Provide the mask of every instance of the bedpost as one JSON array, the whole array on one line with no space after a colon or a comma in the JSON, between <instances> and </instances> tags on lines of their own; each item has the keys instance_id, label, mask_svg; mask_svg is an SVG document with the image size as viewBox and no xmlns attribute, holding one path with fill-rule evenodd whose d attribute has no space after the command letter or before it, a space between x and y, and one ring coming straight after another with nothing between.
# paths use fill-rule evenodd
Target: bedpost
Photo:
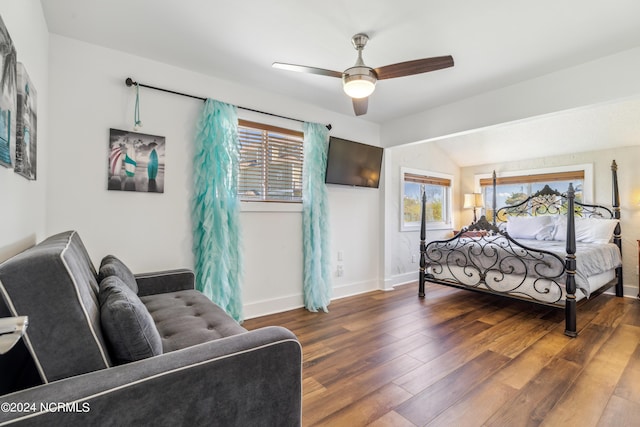
<instances>
[{"instance_id":1,"label":"bedpost","mask_svg":"<svg viewBox=\"0 0 640 427\"><path fill-rule=\"evenodd\" d=\"M614 159L611 166L612 176L612 205L614 213L614 218L618 220L618 224L614 230L614 236L613 240L620 250L621 255L622 253L622 244L620 220L620 204L618 184L617 173L617 165ZM616 286L616 296L622 297L624 293L623 286L622 267L618 267L616 270L617 281Z\"/></svg>"},{"instance_id":2,"label":"bedpost","mask_svg":"<svg viewBox=\"0 0 640 427\"><path fill-rule=\"evenodd\" d=\"M497 206L496 185L497 181L496 174L495 170L493 170L492 179L492 191L493 189L492 198L492 223L495 227L497 223L496 212Z\"/></svg>"},{"instance_id":3,"label":"bedpost","mask_svg":"<svg viewBox=\"0 0 640 427\"><path fill-rule=\"evenodd\" d=\"M575 231L575 217L574 204L575 192L572 184L570 183L567 194L568 209L567 214L566 258L565 260L566 278L565 288L566 290L565 311L565 335L572 337L577 337L576 306L576 298L575 294L576 290L575 276L576 270L576 258L575 254L576 250Z\"/></svg>"},{"instance_id":4,"label":"bedpost","mask_svg":"<svg viewBox=\"0 0 640 427\"><path fill-rule=\"evenodd\" d=\"M425 215L426 207L426 192L423 187L421 203L421 217L420 240L420 253L419 286L419 297L425 297L425 286L426 264L426 219Z\"/></svg>"}]
</instances>

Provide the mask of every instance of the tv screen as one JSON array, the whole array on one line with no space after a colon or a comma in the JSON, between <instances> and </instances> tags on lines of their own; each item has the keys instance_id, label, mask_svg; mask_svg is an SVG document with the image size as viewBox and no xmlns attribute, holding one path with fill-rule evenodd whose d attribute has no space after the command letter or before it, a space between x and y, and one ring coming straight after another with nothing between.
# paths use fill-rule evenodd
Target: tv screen
<instances>
[{"instance_id":1,"label":"tv screen","mask_svg":"<svg viewBox=\"0 0 640 427\"><path fill-rule=\"evenodd\" d=\"M330 136L325 183L332 184L378 188L383 154L383 148L369 145Z\"/></svg>"}]
</instances>

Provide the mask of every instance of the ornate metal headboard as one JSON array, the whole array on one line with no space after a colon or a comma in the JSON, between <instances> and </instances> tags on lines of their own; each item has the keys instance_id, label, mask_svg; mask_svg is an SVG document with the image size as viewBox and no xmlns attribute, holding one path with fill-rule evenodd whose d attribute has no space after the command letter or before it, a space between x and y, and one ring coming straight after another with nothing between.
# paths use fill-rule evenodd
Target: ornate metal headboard
<instances>
[{"instance_id":1,"label":"ornate metal headboard","mask_svg":"<svg viewBox=\"0 0 640 427\"><path fill-rule=\"evenodd\" d=\"M546 184L545 187L521 202L514 205L505 206L498 209L495 216L498 222L506 222L508 216L527 216L550 215L566 215L568 207L567 195L552 189ZM575 215L581 217L614 218L614 212L606 206L587 204L575 201L574 206Z\"/></svg>"}]
</instances>

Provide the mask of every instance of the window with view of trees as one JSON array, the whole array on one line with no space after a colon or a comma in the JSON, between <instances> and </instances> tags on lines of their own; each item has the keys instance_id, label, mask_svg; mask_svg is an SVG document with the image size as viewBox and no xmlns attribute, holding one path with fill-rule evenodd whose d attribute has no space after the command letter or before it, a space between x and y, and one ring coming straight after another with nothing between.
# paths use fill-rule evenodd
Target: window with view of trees
<instances>
[{"instance_id":1,"label":"window with view of trees","mask_svg":"<svg viewBox=\"0 0 640 427\"><path fill-rule=\"evenodd\" d=\"M289 202L302 202L303 138L303 133L287 129L247 121L239 120L238 132L240 149L238 195L242 201L266 201Z\"/></svg>"},{"instance_id":2,"label":"window with view of trees","mask_svg":"<svg viewBox=\"0 0 640 427\"><path fill-rule=\"evenodd\" d=\"M585 170L578 170L574 171L534 174L517 176L501 177L496 178L496 208L500 208L504 206L518 204L542 189L547 185L551 188L563 194L567 192L570 183L573 184L577 201L582 201L585 176ZM493 187L492 178L483 178L479 181L484 198L486 217L490 222L493 218L493 212L492 208L493 198Z\"/></svg>"},{"instance_id":3,"label":"window with view of trees","mask_svg":"<svg viewBox=\"0 0 640 427\"><path fill-rule=\"evenodd\" d=\"M416 230L420 228L421 214L421 205L422 193L426 194L426 204L425 215L428 228L442 228L450 226L450 198L451 178L436 174L405 169L403 168L401 172L402 178L402 215L401 230Z\"/></svg>"}]
</instances>

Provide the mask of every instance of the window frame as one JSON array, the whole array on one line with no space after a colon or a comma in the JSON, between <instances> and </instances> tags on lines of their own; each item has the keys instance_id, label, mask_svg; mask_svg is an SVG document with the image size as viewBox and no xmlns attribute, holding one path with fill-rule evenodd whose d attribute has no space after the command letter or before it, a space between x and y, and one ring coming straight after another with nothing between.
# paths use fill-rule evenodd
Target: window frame
<instances>
[{"instance_id":1,"label":"window frame","mask_svg":"<svg viewBox=\"0 0 640 427\"><path fill-rule=\"evenodd\" d=\"M443 215L445 221L426 221L426 230L444 230L453 228L452 202L452 198L454 183L454 176L449 174L445 174L437 172L401 167L400 172L400 231L420 231L420 222L405 222L404 216L405 206L404 200L405 200L405 174L418 175L426 179L433 178L437 180L449 180L449 186L444 186Z\"/></svg>"},{"instance_id":2,"label":"window frame","mask_svg":"<svg viewBox=\"0 0 640 427\"><path fill-rule=\"evenodd\" d=\"M238 119L238 126L257 130L267 134L266 142L260 152L267 169L269 164L268 152L269 133L275 133L295 138L299 138L299 148L301 159L299 166L299 180L295 181L299 183L300 189L300 194L299 198L289 200L270 197L266 194L259 198L250 198L241 193L241 170L238 171L238 186L237 197L241 204L243 211L297 211L301 210L302 200L302 180L304 156L304 133L301 131L245 119ZM265 177L263 175L263 187L268 186L268 181L264 181ZM240 129L238 129L238 142L240 146ZM239 160L243 160L241 154ZM293 190L295 185L290 186ZM267 208L267 204L272 206Z\"/></svg>"},{"instance_id":3,"label":"window frame","mask_svg":"<svg viewBox=\"0 0 640 427\"><path fill-rule=\"evenodd\" d=\"M498 179L503 178L510 178L523 177L522 183L535 183L535 178L530 181L523 179L527 176L532 176L548 174L578 172L583 172L584 176L583 181L583 187L582 191L583 203L593 203L594 176L593 169L593 164L579 164L562 166L545 168L511 171L506 171L497 173ZM492 180L492 173L474 174L474 182L475 192L482 192L481 180ZM492 207L493 200L485 200L485 205L480 212L485 212ZM497 210L503 206L496 206Z\"/></svg>"}]
</instances>

